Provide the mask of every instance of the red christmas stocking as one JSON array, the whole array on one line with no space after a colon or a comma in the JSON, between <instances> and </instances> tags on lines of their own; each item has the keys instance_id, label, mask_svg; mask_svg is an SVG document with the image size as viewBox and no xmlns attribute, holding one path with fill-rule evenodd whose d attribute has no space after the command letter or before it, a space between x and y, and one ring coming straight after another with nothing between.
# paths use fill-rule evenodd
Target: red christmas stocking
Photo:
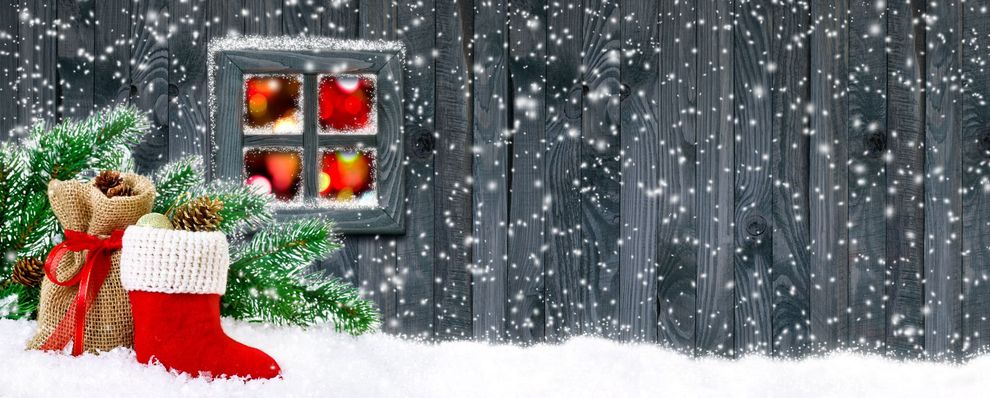
<instances>
[{"instance_id":1,"label":"red christmas stocking","mask_svg":"<svg viewBox=\"0 0 990 398\"><path fill-rule=\"evenodd\" d=\"M273 378L280 374L280 367L270 356L259 350L240 343L228 337L220 326L220 297L225 291L229 261L228 246L225 235L219 232L196 232L169 230L131 225L124 233L121 255L121 280L129 295L134 319L134 347L138 360L143 363L159 362L169 369L189 373L195 376L202 374L212 377Z\"/></svg>"}]
</instances>

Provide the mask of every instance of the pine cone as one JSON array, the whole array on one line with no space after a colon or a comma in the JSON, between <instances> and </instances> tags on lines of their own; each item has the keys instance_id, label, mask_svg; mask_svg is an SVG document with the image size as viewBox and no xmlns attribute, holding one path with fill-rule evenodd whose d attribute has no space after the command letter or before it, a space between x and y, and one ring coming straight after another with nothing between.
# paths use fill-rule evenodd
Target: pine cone
<instances>
[{"instance_id":1,"label":"pine cone","mask_svg":"<svg viewBox=\"0 0 990 398\"><path fill-rule=\"evenodd\" d=\"M224 206L223 202L218 199L212 199L206 196L202 196L194 199L176 208L172 216L172 222L176 229L191 231L214 231L218 229L223 219L220 213Z\"/></svg>"},{"instance_id":2,"label":"pine cone","mask_svg":"<svg viewBox=\"0 0 990 398\"><path fill-rule=\"evenodd\" d=\"M44 264L41 260L33 257L25 257L17 260L11 275L10 280L28 287L34 287L40 284L45 275Z\"/></svg>"},{"instance_id":3,"label":"pine cone","mask_svg":"<svg viewBox=\"0 0 990 398\"><path fill-rule=\"evenodd\" d=\"M122 183L109 189L106 193L107 197L111 198L119 196L133 196L132 188L127 184L122 182Z\"/></svg>"},{"instance_id":4,"label":"pine cone","mask_svg":"<svg viewBox=\"0 0 990 398\"><path fill-rule=\"evenodd\" d=\"M119 172L111 170L104 170L94 179L94 184L98 189L106 195L110 189L122 184L123 180Z\"/></svg>"}]
</instances>

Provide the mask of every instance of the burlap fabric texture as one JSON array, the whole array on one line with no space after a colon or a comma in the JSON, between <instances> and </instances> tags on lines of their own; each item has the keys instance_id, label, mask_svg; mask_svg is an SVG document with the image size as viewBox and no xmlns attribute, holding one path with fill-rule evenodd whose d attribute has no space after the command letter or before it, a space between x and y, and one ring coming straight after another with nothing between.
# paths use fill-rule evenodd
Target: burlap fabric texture
<instances>
[{"instance_id":1,"label":"burlap fabric texture","mask_svg":"<svg viewBox=\"0 0 990 398\"><path fill-rule=\"evenodd\" d=\"M52 180L48 185L48 195L53 211L63 229L74 230L105 238L113 231L132 225L142 216L150 212L155 200L155 188L148 178L134 174L122 174L123 182L132 187L132 196L121 196L109 198L91 183ZM108 351L117 347L131 347L133 343L133 321L128 297L121 284L120 275L120 251L112 253L111 269L87 314L83 349L87 352ZM78 286L62 287L45 278L42 283L38 316L38 329L35 335L28 343L29 348L39 349L56 329L76 297ZM68 253L62 259L57 270L57 279L62 281L68 280L78 272L85 262L87 251L76 253ZM73 328L64 328L71 336Z\"/></svg>"}]
</instances>

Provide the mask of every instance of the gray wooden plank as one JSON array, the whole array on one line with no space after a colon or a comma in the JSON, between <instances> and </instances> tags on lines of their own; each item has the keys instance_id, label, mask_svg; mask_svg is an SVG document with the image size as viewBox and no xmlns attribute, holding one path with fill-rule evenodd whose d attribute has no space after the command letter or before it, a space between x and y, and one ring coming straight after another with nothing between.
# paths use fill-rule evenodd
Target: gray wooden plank
<instances>
[{"instance_id":1,"label":"gray wooden plank","mask_svg":"<svg viewBox=\"0 0 990 398\"><path fill-rule=\"evenodd\" d=\"M806 110L810 103L809 73L810 49L807 34L810 21L810 10L807 5L793 0L772 7L773 32L771 36L772 78L771 88L773 108L773 142L771 158L774 181L772 194L773 208L773 264L772 268L773 308L772 312L773 352L776 356L798 357L808 353L811 342L809 333L810 327L810 195L808 183L810 144L810 128Z\"/></svg>"},{"instance_id":2,"label":"gray wooden plank","mask_svg":"<svg viewBox=\"0 0 990 398\"><path fill-rule=\"evenodd\" d=\"M403 70L403 123L406 139L405 171L406 175L406 212L399 217L406 217L406 233L396 239L396 258L398 282L396 294L399 322L399 334L427 339L433 338L433 294L434 228L433 199L435 187L434 182L434 150L436 138L433 128L435 89L436 82L433 57L431 53L435 47L436 34L433 19L434 0L424 0L398 5L396 24L404 28L399 30L399 37L406 46L406 64Z\"/></svg>"},{"instance_id":3,"label":"gray wooden plank","mask_svg":"<svg viewBox=\"0 0 990 398\"><path fill-rule=\"evenodd\" d=\"M811 334L814 344L825 349L830 349L845 346L848 333L848 248L846 244L848 236L846 225L848 218L846 202L848 186L847 161L847 102L843 95L846 89L847 69L847 32L845 28L847 8L845 3L812 2L811 13L815 26L811 36L811 103L813 107L811 114L811 144L809 183L811 236Z\"/></svg>"},{"instance_id":4,"label":"gray wooden plank","mask_svg":"<svg viewBox=\"0 0 990 398\"><path fill-rule=\"evenodd\" d=\"M723 28L731 25L733 5L731 0L698 3L698 122L697 187L698 241L696 343L696 354L734 355L734 308L733 249L734 245L733 216L734 155L733 124L733 60L731 48L733 44L733 30Z\"/></svg>"},{"instance_id":5,"label":"gray wooden plank","mask_svg":"<svg viewBox=\"0 0 990 398\"><path fill-rule=\"evenodd\" d=\"M56 3L43 2L31 0L20 0L18 12L18 33L20 41L18 66L19 72L18 100L19 104L18 120L24 128L38 122L54 123L57 118L57 81L56 77L57 47L57 37L48 33L55 30Z\"/></svg>"},{"instance_id":6,"label":"gray wooden plank","mask_svg":"<svg viewBox=\"0 0 990 398\"><path fill-rule=\"evenodd\" d=\"M507 245L508 267L505 281L509 307L506 314L506 337L511 341L529 343L542 340L545 334L543 249L545 232L543 211L545 191L544 183L545 109L546 53L546 11L542 0L523 0L509 4L508 92L511 145L508 153L511 182L509 187L508 240Z\"/></svg>"},{"instance_id":7,"label":"gray wooden plank","mask_svg":"<svg viewBox=\"0 0 990 398\"><path fill-rule=\"evenodd\" d=\"M958 221L962 213L962 202L960 194L962 178L961 104L962 99L957 80L961 63L962 50L961 39L963 6L959 0L947 0L930 9L927 15L937 21L926 32L926 52L925 131L925 243L925 347L928 357L938 359L956 359L962 350L962 305L959 298L962 293L962 223Z\"/></svg>"},{"instance_id":8,"label":"gray wooden plank","mask_svg":"<svg viewBox=\"0 0 990 398\"><path fill-rule=\"evenodd\" d=\"M131 81L130 63L131 55L131 3L124 4L111 0L93 0L95 25L93 53L94 57L93 74L93 101L94 107L99 108L120 104L126 104L130 103Z\"/></svg>"},{"instance_id":9,"label":"gray wooden plank","mask_svg":"<svg viewBox=\"0 0 990 398\"><path fill-rule=\"evenodd\" d=\"M924 185L918 182L924 177L924 124L923 75L925 36L924 25L914 23L926 13L925 1L913 0L909 2L888 2L887 110L888 142L890 157L886 167L891 171L887 179L887 204L891 214L887 215L886 247L888 280L885 294L888 298L886 339L887 353L899 357L919 357L925 348L922 275L924 263Z\"/></svg>"},{"instance_id":10,"label":"gray wooden plank","mask_svg":"<svg viewBox=\"0 0 990 398\"><path fill-rule=\"evenodd\" d=\"M849 3L849 53L854 54L849 61L849 166L849 271L850 319L849 342L851 346L873 352L883 352L887 317L884 295L885 287L886 195L887 177L884 158L887 135L886 122L887 64L885 47L886 29L886 8L880 8L872 1L854 0Z\"/></svg>"},{"instance_id":11,"label":"gray wooden plank","mask_svg":"<svg viewBox=\"0 0 990 398\"><path fill-rule=\"evenodd\" d=\"M57 5L58 35L60 39L57 44L57 65L59 109L60 118L80 118L89 115L93 107L93 70L94 32L93 9L95 0L59 0Z\"/></svg>"},{"instance_id":12,"label":"gray wooden plank","mask_svg":"<svg viewBox=\"0 0 990 398\"><path fill-rule=\"evenodd\" d=\"M215 172L212 178L238 182L243 180L243 139L241 118L244 98L244 91L241 85L243 81L243 73L225 55L218 53L215 61L217 66L215 87L216 113L215 128L220 133L216 134Z\"/></svg>"},{"instance_id":13,"label":"gray wooden plank","mask_svg":"<svg viewBox=\"0 0 990 398\"><path fill-rule=\"evenodd\" d=\"M211 39L241 32L245 28L241 12L243 5L240 0L228 1L201 1L175 2L170 10L170 23L181 28L169 35L170 96L169 109L169 159L176 159L190 155L199 155L209 160L214 142L210 135L207 75L206 67L208 46Z\"/></svg>"},{"instance_id":14,"label":"gray wooden plank","mask_svg":"<svg viewBox=\"0 0 990 398\"><path fill-rule=\"evenodd\" d=\"M621 177L619 124L620 80L620 25L621 18L618 2L611 0L586 0L583 28L583 59L585 91L582 112L582 135L580 180L582 196L582 254L579 258L588 274L581 274L588 280L585 289L589 289L589 301L583 302L583 327L584 332L608 336L615 335L621 327L618 323L619 258Z\"/></svg>"},{"instance_id":15,"label":"gray wooden plank","mask_svg":"<svg viewBox=\"0 0 990 398\"><path fill-rule=\"evenodd\" d=\"M328 36L343 38L351 38L355 36L358 31L359 21L359 7L357 1L332 1L327 4L324 1L321 7L317 9L321 17L321 35Z\"/></svg>"},{"instance_id":16,"label":"gray wooden plank","mask_svg":"<svg viewBox=\"0 0 990 398\"><path fill-rule=\"evenodd\" d=\"M282 24L283 34L295 36L318 36L322 34L322 14L325 10L324 2L315 0L284 0L281 8L282 16Z\"/></svg>"},{"instance_id":17,"label":"gray wooden plank","mask_svg":"<svg viewBox=\"0 0 990 398\"><path fill-rule=\"evenodd\" d=\"M384 321L383 330L395 334L398 330L398 320L396 290L396 251L395 238L391 236L363 236L355 240L358 252L358 262L357 266L358 278L365 292L376 304L381 312ZM365 39L396 39L395 14L395 4L388 0L368 0L359 2L359 37ZM380 159L377 171L381 173L389 168ZM396 170L402 170L400 164ZM402 123L399 119L394 123ZM394 159L400 163L402 159ZM385 178L380 174L379 179Z\"/></svg>"},{"instance_id":18,"label":"gray wooden plank","mask_svg":"<svg viewBox=\"0 0 990 398\"><path fill-rule=\"evenodd\" d=\"M734 335L737 356L753 353L771 355L772 328L771 323L772 285L769 272L772 265L773 231L771 175L770 161L772 132L772 98L770 94L771 77L768 68L770 57L770 0L737 0L735 8L736 17L733 48L734 95L736 106L734 134L735 200L735 248L734 252L735 298L736 302Z\"/></svg>"},{"instance_id":19,"label":"gray wooden plank","mask_svg":"<svg viewBox=\"0 0 990 398\"><path fill-rule=\"evenodd\" d=\"M580 161L583 102L581 60L583 12L581 8L552 2L547 12L547 77L545 101L546 111L546 162L544 179L550 200L547 205L545 225L547 249L544 254L545 288L545 338L550 341L560 341L580 331L583 322L584 304L590 302L590 291L581 284L582 276L590 272L581 258L582 237L581 212L575 210L581 208L580 177Z\"/></svg>"},{"instance_id":20,"label":"gray wooden plank","mask_svg":"<svg viewBox=\"0 0 990 398\"><path fill-rule=\"evenodd\" d=\"M986 66L990 59L990 18L969 16L985 15L990 7L990 0L971 0L966 3L963 13L964 24L960 38L963 44L962 67L962 136L963 174L962 247L964 271L963 288L963 349L969 356L990 349L990 243L986 238L990 233L990 147L990 104L987 100L990 96L990 70Z\"/></svg>"},{"instance_id":21,"label":"gray wooden plank","mask_svg":"<svg viewBox=\"0 0 990 398\"><path fill-rule=\"evenodd\" d=\"M433 338L433 302L435 248L434 201L435 180L434 175L435 136L434 128L435 106L435 78L434 59L431 54L435 46L434 1L425 0L420 2L400 4L397 10L397 24L404 28L399 30L399 37L406 46L406 64L404 68L403 105L404 116L403 122L406 139L406 186L405 191L407 206L405 214L407 227L405 235L397 237L397 302L399 322L399 332L404 335L427 339Z\"/></svg>"},{"instance_id":22,"label":"gray wooden plank","mask_svg":"<svg viewBox=\"0 0 990 398\"><path fill-rule=\"evenodd\" d=\"M282 0L243 0L244 14L243 13L245 34L252 35L269 35L276 36L282 34Z\"/></svg>"},{"instance_id":23,"label":"gray wooden plank","mask_svg":"<svg viewBox=\"0 0 990 398\"><path fill-rule=\"evenodd\" d=\"M622 62L620 66L623 88L627 92L620 104L620 147L623 151L621 171L621 200L620 211L622 243L620 247L618 305L617 320L620 326L617 336L623 340L654 342L657 338L657 292L658 234L661 203L666 195L662 190L659 172L679 159L675 153L662 153L661 140L658 123L659 101L659 89L657 67L657 54L653 45L659 38L657 2L621 1L619 7L622 13L621 36Z\"/></svg>"},{"instance_id":24,"label":"gray wooden plank","mask_svg":"<svg viewBox=\"0 0 990 398\"><path fill-rule=\"evenodd\" d=\"M130 79L133 88L131 102L139 109L148 113L150 128L140 144L133 149L132 153L139 172L150 172L168 161L169 102L169 50L167 38L169 32L168 7L168 0L149 0L133 4L131 24L131 58Z\"/></svg>"},{"instance_id":25,"label":"gray wooden plank","mask_svg":"<svg viewBox=\"0 0 990 398\"><path fill-rule=\"evenodd\" d=\"M434 211L435 236L434 289L434 334L439 339L455 339L473 336L473 304L469 266L473 257L472 246L467 240L473 232L472 198L474 189L468 171L472 169L472 140L473 106L467 94L471 92L473 54L470 48L473 35L473 5L471 1L459 0L455 1L440 1L435 4L436 32L436 112L435 127L438 134L436 149Z\"/></svg>"},{"instance_id":26,"label":"gray wooden plank","mask_svg":"<svg viewBox=\"0 0 990 398\"><path fill-rule=\"evenodd\" d=\"M473 172L477 188L473 192L473 209L475 216L473 239L476 243L473 252L473 287L472 291L474 323L474 338L491 340L502 339L505 327L506 303L508 196L508 155L505 141L508 127L507 93L507 33L505 29L506 3L479 1L475 1L474 29L476 33L474 48L476 59L473 92L474 114L473 122L474 156Z\"/></svg>"},{"instance_id":27,"label":"gray wooden plank","mask_svg":"<svg viewBox=\"0 0 990 398\"><path fill-rule=\"evenodd\" d=\"M698 261L696 244L698 235L696 178L698 154L697 131L698 80L697 75L698 56L696 51L698 31L696 2L659 2L659 35L660 51L655 56L659 64L659 96L654 100L658 102L659 153L657 177L660 183L658 218L649 222L657 223L658 247L657 291L658 309L658 341L666 347L685 352L693 352L695 345L695 316L696 312L695 287Z\"/></svg>"},{"instance_id":28,"label":"gray wooden plank","mask_svg":"<svg viewBox=\"0 0 990 398\"><path fill-rule=\"evenodd\" d=\"M19 112L17 100L18 96L18 55L20 50L19 45L19 25L18 18L19 14L16 7L11 7L11 12L0 13L0 96L3 100L0 106L0 140L6 140L12 137L19 120Z\"/></svg>"}]
</instances>

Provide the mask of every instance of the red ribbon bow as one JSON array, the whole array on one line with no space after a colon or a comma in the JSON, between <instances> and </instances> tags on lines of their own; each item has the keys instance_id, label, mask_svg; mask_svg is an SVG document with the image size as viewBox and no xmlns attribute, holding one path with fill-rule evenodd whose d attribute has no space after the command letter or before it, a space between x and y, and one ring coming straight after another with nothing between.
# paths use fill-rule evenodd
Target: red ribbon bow
<instances>
[{"instance_id":1,"label":"red ribbon bow","mask_svg":"<svg viewBox=\"0 0 990 398\"><path fill-rule=\"evenodd\" d=\"M124 230L116 230L106 239L78 231L64 230L65 240L54 247L46 260L44 269L47 277L54 284L65 287L80 285L75 299L54 331L40 348L44 350L63 350L70 340L74 341L72 355L77 356L83 352L86 313L97 295L110 270L111 264L110 256L112 252L121 248ZM69 251L74 252L88 251L84 265L73 277L66 281L58 281L56 271L63 256ZM70 328L74 328L74 334L68 333Z\"/></svg>"}]
</instances>

